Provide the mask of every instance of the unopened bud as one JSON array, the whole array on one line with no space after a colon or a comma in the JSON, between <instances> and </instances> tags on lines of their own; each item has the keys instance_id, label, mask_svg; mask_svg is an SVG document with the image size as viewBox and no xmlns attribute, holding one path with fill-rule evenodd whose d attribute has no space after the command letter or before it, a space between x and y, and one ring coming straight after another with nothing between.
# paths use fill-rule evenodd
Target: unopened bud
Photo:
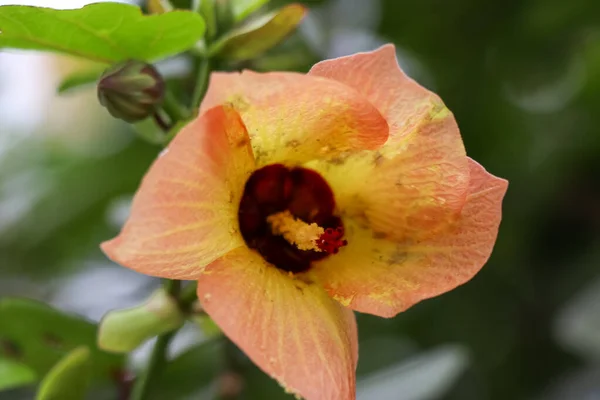
<instances>
[{"instance_id":1,"label":"unopened bud","mask_svg":"<svg viewBox=\"0 0 600 400\"><path fill-rule=\"evenodd\" d=\"M164 95L165 85L163 78L152 65L140 61L130 60L116 65L104 72L98 84L98 97L100 102L109 112L114 117L131 123L140 121L152 115L161 103Z\"/></svg>"}]
</instances>

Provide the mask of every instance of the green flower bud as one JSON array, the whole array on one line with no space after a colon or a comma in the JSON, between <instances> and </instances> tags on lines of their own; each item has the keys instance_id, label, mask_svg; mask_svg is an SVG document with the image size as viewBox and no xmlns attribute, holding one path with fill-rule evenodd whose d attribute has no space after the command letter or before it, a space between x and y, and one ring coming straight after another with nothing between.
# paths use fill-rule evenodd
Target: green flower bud
<instances>
[{"instance_id":1,"label":"green flower bud","mask_svg":"<svg viewBox=\"0 0 600 400\"><path fill-rule=\"evenodd\" d=\"M104 72L98 84L98 97L100 102L109 112L114 117L131 123L140 121L152 115L162 101L165 89L165 84L163 78L153 66L142 61L129 60L114 66Z\"/></svg>"}]
</instances>

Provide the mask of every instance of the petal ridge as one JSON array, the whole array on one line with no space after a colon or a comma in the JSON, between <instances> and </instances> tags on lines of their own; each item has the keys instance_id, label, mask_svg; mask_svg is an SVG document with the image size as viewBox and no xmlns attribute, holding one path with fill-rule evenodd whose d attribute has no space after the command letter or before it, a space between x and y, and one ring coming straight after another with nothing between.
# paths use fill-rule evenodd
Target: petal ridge
<instances>
[{"instance_id":1,"label":"petal ridge","mask_svg":"<svg viewBox=\"0 0 600 400\"><path fill-rule=\"evenodd\" d=\"M475 161L468 159L471 173L470 190L459 220L445 231L427 239L398 242L377 233L353 219L344 220L349 244L336 255L318 262L312 272L314 279L321 283L332 297L354 310L386 317L392 317L421 301L444 293L470 280L489 259L497 236L502 214L501 206L508 184L506 180L491 175Z\"/></svg>"},{"instance_id":2,"label":"petal ridge","mask_svg":"<svg viewBox=\"0 0 600 400\"><path fill-rule=\"evenodd\" d=\"M207 94L201 106L201 110L220 104L230 104L241 114L250 134L258 165L277 163L297 164L317 158L329 158L348 151L379 148L387 141L389 129L386 120L375 107L354 89L334 80L321 77L288 72L258 73L246 70L241 73L216 73L212 74Z\"/></svg>"},{"instance_id":3,"label":"petal ridge","mask_svg":"<svg viewBox=\"0 0 600 400\"><path fill-rule=\"evenodd\" d=\"M303 280L298 276L292 276L265 262L259 254L242 246L209 265L198 283L198 296L204 309L223 330L225 334L249 356L262 370L275 379L287 390L310 400L355 400L355 373L357 358L357 333L354 313L331 299L323 289L314 283Z\"/></svg>"},{"instance_id":4,"label":"petal ridge","mask_svg":"<svg viewBox=\"0 0 600 400\"><path fill-rule=\"evenodd\" d=\"M145 274L175 279L196 279L210 262L244 243L237 226L237 205L241 197L245 181L254 168L254 160L246 128L236 111L229 107L220 106L209 110L187 125L154 162L145 176L133 200L130 216L118 237L101 244L102 250L115 262Z\"/></svg>"}]
</instances>

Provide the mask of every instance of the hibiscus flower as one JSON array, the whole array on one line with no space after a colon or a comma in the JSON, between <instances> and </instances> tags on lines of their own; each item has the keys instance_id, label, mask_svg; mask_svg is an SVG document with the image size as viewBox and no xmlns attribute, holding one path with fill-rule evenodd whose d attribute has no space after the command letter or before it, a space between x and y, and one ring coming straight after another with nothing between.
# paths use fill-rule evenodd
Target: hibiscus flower
<instances>
[{"instance_id":1,"label":"hibiscus flower","mask_svg":"<svg viewBox=\"0 0 600 400\"><path fill-rule=\"evenodd\" d=\"M198 297L204 310L253 361L289 391L310 400L346 400L355 398L355 372L358 358L357 329L353 310L389 318L422 300L444 293L471 279L489 258L497 235L507 182L486 172L482 166L467 157L455 119L439 98L406 76L398 66L392 44L374 51L320 62L307 74L283 72L261 73L214 73L198 117L186 126L152 165L134 198L131 214L119 236L101 246L111 259L141 273L166 278L198 281Z\"/></svg>"}]
</instances>

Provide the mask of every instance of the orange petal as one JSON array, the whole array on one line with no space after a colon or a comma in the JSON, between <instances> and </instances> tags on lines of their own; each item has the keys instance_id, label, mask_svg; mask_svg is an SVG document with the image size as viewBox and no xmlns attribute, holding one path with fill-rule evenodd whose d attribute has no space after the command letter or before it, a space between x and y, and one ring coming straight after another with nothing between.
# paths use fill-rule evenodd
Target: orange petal
<instances>
[{"instance_id":1,"label":"orange petal","mask_svg":"<svg viewBox=\"0 0 600 400\"><path fill-rule=\"evenodd\" d=\"M420 301L446 292L471 279L487 261L493 248L501 218L501 203L507 188L507 181L489 174L479 164L469 159L471 181L469 194L459 220L449 231L423 241L407 241L396 242L362 225L360 221L350 219L345 221L348 246L341 249L339 253L316 263L312 273L335 299L355 310L385 317L391 317Z\"/></svg>"},{"instance_id":2,"label":"orange petal","mask_svg":"<svg viewBox=\"0 0 600 400\"><path fill-rule=\"evenodd\" d=\"M262 74L248 71L241 73L212 73L209 89L200 111L219 104L232 104L241 115L250 135L258 166L280 162L289 164L303 162L314 159L331 157L346 151L362 149L377 149L388 139L388 125L376 108L353 89L333 80L294 73L275 72Z\"/></svg>"},{"instance_id":3,"label":"orange petal","mask_svg":"<svg viewBox=\"0 0 600 400\"><path fill-rule=\"evenodd\" d=\"M357 330L353 313L330 298L322 288L312 283L307 283L289 275L266 263L261 255L243 246L209 265L198 283L198 296L205 310L231 340L239 346L258 366L275 379L287 390L309 400L355 400L355 371L357 360Z\"/></svg>"},{"instance_id":4,"label":"orange petal","mask_svg":"<svg viewBox=\"0 0 600 400\"><path fill-rule=\"evenodd\" d=\"M438 97L407 77L398 66L393 45L387 45L375 51L321 62L314 66L310 73L339 81L356 89L378 108L388 122L390 129L390 140L378 151L366 151L337 159L314 162L311 167L321 172L334 189L340 208L355 216L360 213L365 221L376 231L399 240L418 237L423 238L444 230L458 218L468 192L469 184L469 169L466 154L458 128L452 114Z\"/></svg>"},{"instance_id":5,"label":"orange petal","mask_svg":"<svg viewBox=\"0 0 600 400\"><path fill-rule=\"evenodd\" d=\"M454 119L449 111L444 108L436 114L424 120L395 144L385 146L377 151L365 151L330 160L319 160L308 163L304 166L317 170L331 186L335 194L337 205L341 213L357 219L375 231L395 240L424 239L444 230L458 219L465 202L469 187L469 171L468 162Z\"/></svg>"},{"instance_id":6,"label":"orange petal","mask_svg":"<svg viewBox=\"0 0 600 400\"><path fill-rule=\"evenodd\" d=\"M186 126L176 137L150 168L133 200L131 214L119 236L102 244L103 251L114 261L139 272L150 275L178 279L197 279L207 264L245 243L238 231L237 210L246 180L254 169L254 162L247 132L238 114L231 108L217 107L210 110Z\"/></svg>"},{"instance_id":7,"label":"orange petal","mask_svg":"<svg viewBox=\"0 0 600 400\"><path fill-rule=\"evenodd\" d=\"M324 61L314 64L308 75L319 76L338 81L355 89L369 100L382 113L389 125L389 133L392 140L411 131L415 124L420 124L423 119L427 119L433 109L439 108L443 105L438 96L424 88L406 75L400 68L396 59L395 47L391 44L387 44L372 52L366 52Z\"/></svg>"}]
</instances>

